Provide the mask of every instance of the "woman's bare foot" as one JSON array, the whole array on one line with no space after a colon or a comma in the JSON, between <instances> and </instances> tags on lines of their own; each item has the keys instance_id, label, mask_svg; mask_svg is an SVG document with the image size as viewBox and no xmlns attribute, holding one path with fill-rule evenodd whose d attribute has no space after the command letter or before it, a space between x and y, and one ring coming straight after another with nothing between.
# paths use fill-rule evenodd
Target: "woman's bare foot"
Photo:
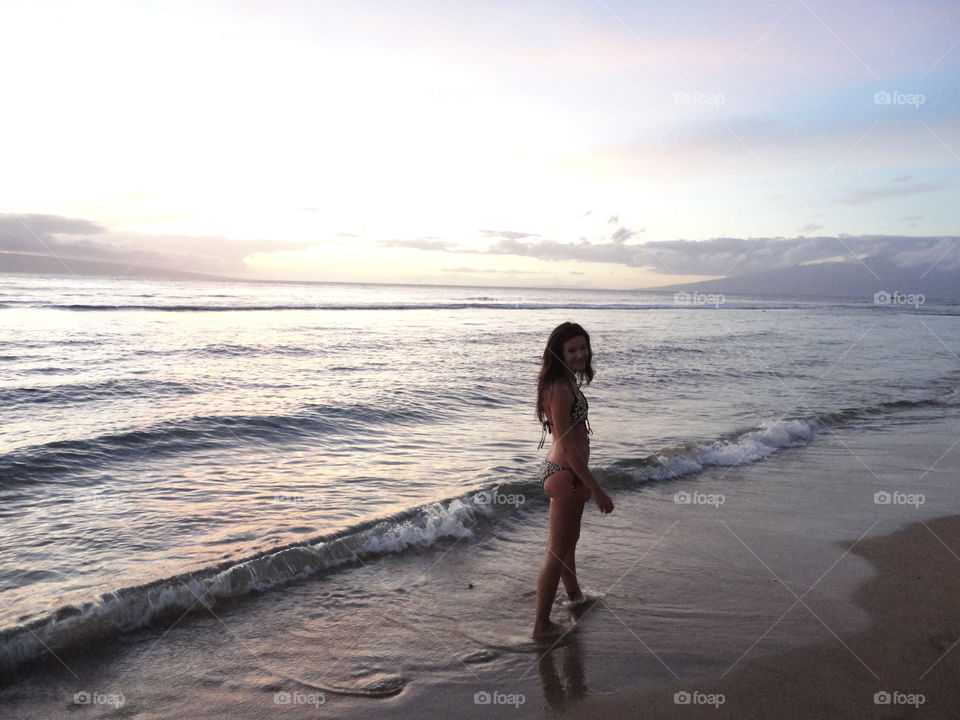
<instances>
[{"instance_id":1,"label":"woman's bare foot","mask_svg":"<svg viewBox=\"0 0 960 720\"><path fill-rule=\"evenodd\" d=\"M576 593L572 594L568 593L568 607L575 607L586 602L587 602L588 598L584 595L582 591L578 590Z\"/></svg>"},{"instance_id":2,"label":"woman's bare foot","mask_svg":"<svg viewBox=\"0 0 960 720\"><path fill-rule=\"evenodd\" d=\"M549 620L542 624L535 624L531 637L538 639L560 635L565 629L560 625Z\"/></svg>"}]
</instances>

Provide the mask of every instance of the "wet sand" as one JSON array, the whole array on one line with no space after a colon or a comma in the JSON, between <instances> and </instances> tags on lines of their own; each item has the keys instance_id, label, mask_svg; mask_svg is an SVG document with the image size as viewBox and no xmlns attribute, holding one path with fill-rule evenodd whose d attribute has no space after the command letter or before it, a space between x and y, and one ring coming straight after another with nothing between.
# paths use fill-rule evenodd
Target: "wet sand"
<instances>
[{"instance_id":1,"label":"wet sand","mask_svg":"<svg viewBox=\"0 0 960 720\"><path fill-rule=\"evenodd\" d=\"M808 446L785 450L756 464L712 468L681 480L615 488L617 512L604 516L589 506L577 557L584 587L603 594L557 647L543 651L528 639L535 592L533 583L547 535L547 507L534 496L515 521L475 527L473 537L452 539L410 552L382 555L210 609L199 603L190 617L168 617L148 628L28 670L0 691L0 715L21 720L93 717L161 718L202 716L212 720L246 718L404 718L643 717L789 718L952 717L960 699L949 689L958 669L959 646L937 661L959 636L960 558L960 543L954 450L960 427L951 417L906 426L837 429ZM876 492L923 491L925 504L877 504ZM724 693L723 705L674 704L674 692ZM721 505L676 503L675 492L721 493ZM102 702L122 692L123 704L77 707L77 692L96 693ZM897 705L875 706L874 692L899 692ZM925 694L919 710L902 702L917 692ZM554 619L570 619L557 607Z\"/></svg>"},{"instance_id":2,"label":"wet sand","mask_svg":"<svg viewBox=\"0 0 960 720\"><path fill-rule=\"evenodd\" d=\"M716 680L677 683L648 692L641 690L607 697L589 696L548 713L552 717L651 718L845 718L957 718L960 703L960 547L960 515L913 523L890 535L864 538L849 550L868 561L878 573L857 588L852 600L870 614L870 623L866 630L771 656L744 659ZM799 601L791 612L806 612Z\"/></svg>"}]
</instances>

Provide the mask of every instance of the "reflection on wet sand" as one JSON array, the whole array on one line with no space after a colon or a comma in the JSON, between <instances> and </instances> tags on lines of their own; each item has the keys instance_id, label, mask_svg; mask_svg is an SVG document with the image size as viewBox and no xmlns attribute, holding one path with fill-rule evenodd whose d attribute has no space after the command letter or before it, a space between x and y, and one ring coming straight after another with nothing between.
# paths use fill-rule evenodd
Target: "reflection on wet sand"
<instances>
[{"instance_id":1,"label":"reflection on wet sand","mask_svg":"<svg viewBox=\"0 0 960 720\"><path fill-rule=\"evenodd\" d=\"M548 705L553 711L562 712L587 695L586 675L583 662L583 644L575 625L563 636L551 644L541 655L538 663L544 697ZM593 610L597 601L585 603L569 610L575 621L579 624L580 619Z\"/></svg>"}]
</instances>

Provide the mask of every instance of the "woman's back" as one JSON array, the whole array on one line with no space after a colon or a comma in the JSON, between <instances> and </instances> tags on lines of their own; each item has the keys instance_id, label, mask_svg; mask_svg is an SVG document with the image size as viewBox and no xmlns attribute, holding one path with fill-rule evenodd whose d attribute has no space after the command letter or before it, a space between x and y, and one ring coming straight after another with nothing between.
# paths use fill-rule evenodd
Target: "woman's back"
<instances>
[{"instance_id":1,"label":"woman's back","mask_svg":"<svg viewBox=\"0 0 960 720\"><path fill-rule=\"evenodd\" d=\"M582 435L592 434L592 430L589 425L588 414L589 407L587 400L583 394L570 378L556 380L545 387L545 403L544 413L549 416L543 423L543 434L539 448L543 448L547 431L552 434L556 419L552 417L551 413L558 405L564 407L569 406L569 427L567 432L571 432L581 424L585 424L586 432Z\"/></svg>"}]
</instances>

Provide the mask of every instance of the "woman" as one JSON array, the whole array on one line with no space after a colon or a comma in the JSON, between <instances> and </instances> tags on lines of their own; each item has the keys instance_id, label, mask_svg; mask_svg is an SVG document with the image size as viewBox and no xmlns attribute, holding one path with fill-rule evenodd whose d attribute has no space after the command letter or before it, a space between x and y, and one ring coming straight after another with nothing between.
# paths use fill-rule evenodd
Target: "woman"
<instances>
[{"instance_id":1,"label":"woman","mask_svg":"<svg viewBox=\"0 0 960 720\"><path fill-rule=\"evenodd\" d=\"M549 429L553 436L552 446L546 458L539 466L539 476L544 489L550 498L550 529L546 555L538 578L535 622L532 635L536 637L557 634L561 628L550 620L550 612L561 578L572 606L585 601L575 571L575 547L579 537L583 505L592 497L602 513L610 513L614 508L613 502L599 485L588 468L589 450L587 403L576 382L577 377L589 383L594 375L589 335L579 324L567 322L554 329L547 342L538 379L536 416L545 428L540 448Z\"/></svg>"}]
</instances>

